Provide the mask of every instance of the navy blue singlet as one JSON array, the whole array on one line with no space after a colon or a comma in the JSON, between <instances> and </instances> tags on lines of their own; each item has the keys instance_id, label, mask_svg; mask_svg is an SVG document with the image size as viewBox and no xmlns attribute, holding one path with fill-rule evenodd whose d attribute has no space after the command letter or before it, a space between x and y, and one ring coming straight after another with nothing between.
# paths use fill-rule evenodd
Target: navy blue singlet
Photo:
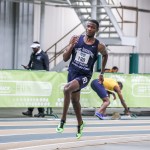
<instances>
[{"instance_id":1,"label":"navy blue singlet","mask_svg":"<svg viewBox=\"0 0 150 150\"><path fill-rule=\"evenodd\" d=\"M69 72L73 72L78 74L80 75L84 75L88 77L91 77L93 72L93 68L94 64L97 59L98 53L98 47L99 41L96 39L94 43L91 45L87 45L84 41L84 35L81 35L79 38L78 42L75 46L72 51L72 57L69 67Z\"/></svg>"}]
</instances>

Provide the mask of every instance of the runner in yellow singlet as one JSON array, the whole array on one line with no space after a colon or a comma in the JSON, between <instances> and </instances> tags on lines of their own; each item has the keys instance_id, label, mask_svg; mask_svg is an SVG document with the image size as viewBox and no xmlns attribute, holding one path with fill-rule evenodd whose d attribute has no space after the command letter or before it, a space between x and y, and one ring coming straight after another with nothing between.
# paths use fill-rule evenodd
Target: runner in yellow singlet
<instances>
[{"instance_id":1,"label":"runner in yellow singlet","mask_svg":"<svg viewBox=\"0 0 150 150\"><path fill-rule=\"evenodd\" d=\"M112 94L115 100L116 98L115 94L116 92L118 96L121 102L121 103L125 109L125 113L126 115L130 115L128 108L123 98L123 96L121 92L122 88L123 88L123 84L122 83L115 80L111 78L104 78L103 84L100 84L98 80L96 79L91 82L91 86L92 88L98 95L103 101L103 103L98 112L95 113L95 115L101 119L103 119L104 114L108 105L104 107L103 105L108 97L110 97L110 94ZM103 109L101 108L102 106L103 108Z\"/></svg>"}]
</instances>

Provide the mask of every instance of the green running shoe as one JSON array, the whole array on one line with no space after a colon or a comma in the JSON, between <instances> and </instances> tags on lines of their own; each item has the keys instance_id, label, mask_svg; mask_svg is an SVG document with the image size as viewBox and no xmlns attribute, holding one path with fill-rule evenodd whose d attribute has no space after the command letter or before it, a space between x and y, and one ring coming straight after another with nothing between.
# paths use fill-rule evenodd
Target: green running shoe
<instances>
[{"instance_id":1,"label":"green running shoe","mask_svg":"<svg viewBox=\"0 0 150 150\"><path fill-rule=\"evenodd\" d=\"M57 134L58 133L62 133L64 130L65 122L63 121L62 120L56 129Z\"/></svg>"},{"instance_id":2,"label":"green running shoe","mask_svg":"<svg viewBox=\"0 0 150 150\"><path fill-rule=\"evenodd\" d=\"M82 124L79 126L77 126L77 134L76 135L77 139L80 139L81 135L82 137L82 132L85 125L85 123L83 121Z\"/></svg>"}]
</instances>

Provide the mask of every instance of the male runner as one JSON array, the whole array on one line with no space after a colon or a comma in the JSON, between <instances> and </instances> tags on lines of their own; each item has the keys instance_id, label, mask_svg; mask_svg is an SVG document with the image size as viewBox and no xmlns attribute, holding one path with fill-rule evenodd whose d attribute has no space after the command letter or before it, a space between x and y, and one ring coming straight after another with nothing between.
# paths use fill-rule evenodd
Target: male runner
<instances>
[{"instance_id":1,"label":"male runner","mask_svg":"<svg viewBox=\"0 0 150 150\"><path fill-rule=\"evenodd\" d=\"M63 59L65 62L69 60L72 55L68 70L68 83L65 85L64 90L64 103L63 112L60 123L56 129L57 132L63 132L66 121L67 112L69 107L70 101L71 100L76 116L78 123L76 136L78 140L82 135L82 131L84 126L84 123L81 115L80 94L80 90L85 87L86 87L90 80L93 72L93 68L94 64L97 59L98 53L99 51L102 55L102 67L101 72L99 76L99 82L103 83L103 75L108 56L105 45L101 43L94 37L96 32L98 32L99 27L99 23L95 20L89 20L86 25L86 33L85 35L77 36L73 36L70 41L63 55Z\"/></svg>"}]
</instances>

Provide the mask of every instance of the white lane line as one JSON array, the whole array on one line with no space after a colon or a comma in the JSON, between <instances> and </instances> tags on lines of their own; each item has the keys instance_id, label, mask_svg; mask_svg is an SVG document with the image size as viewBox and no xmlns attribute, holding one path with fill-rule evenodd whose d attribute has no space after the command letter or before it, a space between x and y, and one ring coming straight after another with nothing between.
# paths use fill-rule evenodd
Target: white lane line
<instances>
[{"instance_id":1,"label":"white lane line","mask_svg":"<svg viewBox=\"0 0 150 150\"><path fill-rule=\"evenodd\" d=\"M52 144L47 144L35 146L30 146L21 148L9 149L10 150L34 150L32 149L40 150L42 149L47 150L45 149L50 150L57 149L74 148L88 146L98 145L107 144L105 143L110 144L119 143L123 142L123 143L145 141L150 141L150 135L146 136L137 136L137 134L134 138L132 137L124 137L104 139L92 140L84 140L86 141L77 140L73 142L67 142Z\"/></svg>"}]
</instances>

